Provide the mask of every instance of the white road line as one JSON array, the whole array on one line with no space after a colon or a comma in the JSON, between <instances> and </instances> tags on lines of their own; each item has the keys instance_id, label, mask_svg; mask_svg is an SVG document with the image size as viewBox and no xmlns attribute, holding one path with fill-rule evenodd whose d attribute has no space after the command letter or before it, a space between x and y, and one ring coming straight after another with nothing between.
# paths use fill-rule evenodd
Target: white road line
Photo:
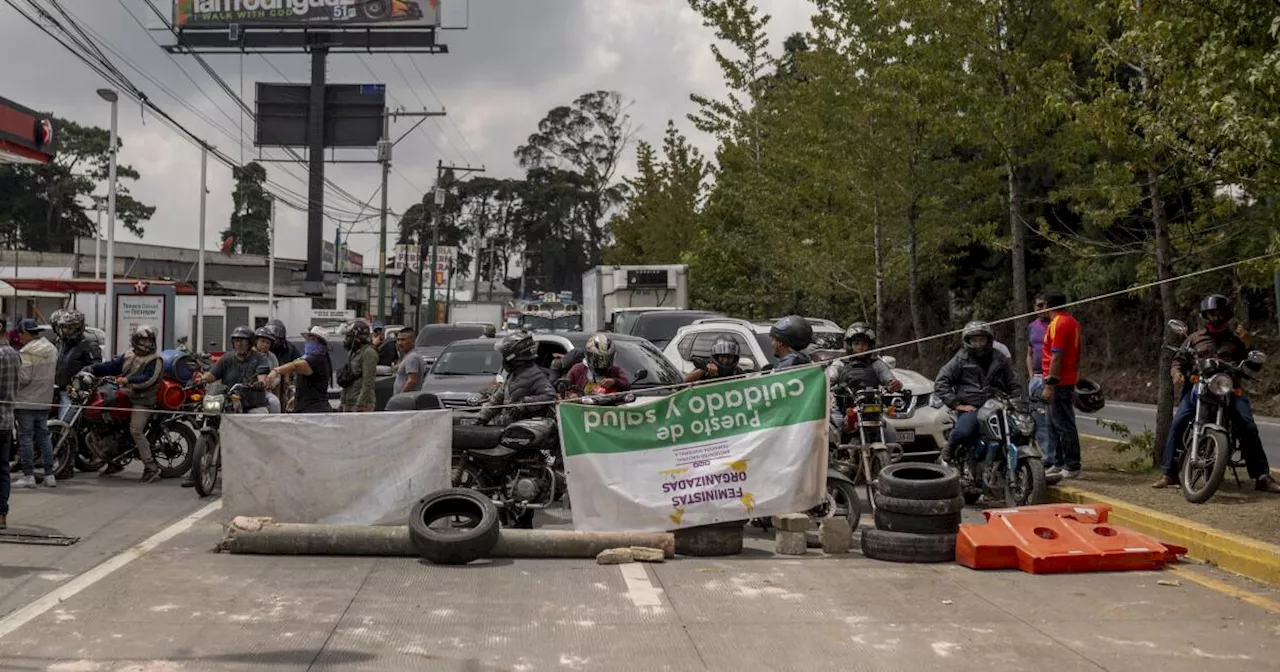
<instances>
[{"instance_id":1,"label":"white road line","mask_svg":"<svg viewBox=\"0 0 1280 672\"><path fill-rule=\"evenodd\" d=\"M628 590L628 596L637 607L657 607L662 605L661 599L657 590L650 581L644 565L640 564L629 563L619 565L621 573Z\"/></svg>"},{"instance_id":2,"label":"white road line","mask_svg":"<svg viewBox=\"0 0 1280 672\"><path fill-rule=\"evenodd\" d=\"M219 499L164 529L135 546L124 551L83 573L26 606L14 611L0 620L0 638L4 637L68 599L193 526L196 522L221 508L223 502Z\"/></svg>"}]
</instances>

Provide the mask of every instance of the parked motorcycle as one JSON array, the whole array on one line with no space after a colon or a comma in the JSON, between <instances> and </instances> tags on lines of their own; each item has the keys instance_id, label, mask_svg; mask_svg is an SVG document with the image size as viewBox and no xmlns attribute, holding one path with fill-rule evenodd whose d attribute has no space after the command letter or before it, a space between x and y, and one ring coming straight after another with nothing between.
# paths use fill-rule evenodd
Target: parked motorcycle
<instances>
[{"instance_id":1,"label":"parked motorcycle","mask_svg":"<svg viewBox=\"0 0 1280 672\"><path fill-rule=\"evenodd\" d=\"M837 385L833 390L837 409L843 412L843 427L837 422L838 418L832 418L829 468L845 478L833 483L833 477L828 475L828 496L849 490L845 498L851 498L850 518L855 529L860 509L853 484L861 483L865 486L868 499L874 512L875 502L873 489L881 469L900 460L904 451L900 444L888 442L885 430L887 417L892 417L898 408L906 408L909 398L905 393L889 391L883 388L867 388L855 391L844 385Z\"/></svg>"},{"instance_id":2,"label":"parked motorcycle","mask_svg":"<svg viewBox=\"0 0 1280 672\"><path fill-rule=\"evenodd\" d=\"M73 457L75 467L81 471L96 471L108 462L123 468L137 457L137 451L129 431L129 423L132 406L124 389L116 385L113 378L98 378L85 370L74 376L67 390L73 407L65 421L51 420L49 424L51 439L54 445L55 459L64 471L69 471ZM190 468L192 452L198 436L187 417L165 413L153 413L147 423L146 433L162 478L181 477ZM180 410L187 401L187 396L180 384L169 380L162 380L158 396L158 410Z\"/></svg>"},{"instance_id":3,"label":"parked motorcycle","mask_svg":"<svg viewBox=\"0 0 1280 672\"><path fill-rule=\"evenodd\" d=\"M1237 376L1248 379L1252 377L1245 367L1246 362L1258 369L1266 360L1265 354L1256 350L1248 353L1245 360L1234 363L1215 358L1197 358L1187 339L1180 347L1164 346L1176 353L1190 358L1195 362L1190 378L1192 398L1195 406L1192 422L1180 443L1182 447L1174 457L1179 467L1181 489L1188 502L1203 503L1211 498L1224 480L1226 469L1230 467L1239 486L1238 469L1245 467L1238 440L1226 415L1236 391L1235 381ZM1186 324L1177 320L1169 320L1168 330L1184 337L1189 333Z\"/></svg>"},{"instance_id":4,"label":"parked motorcycle","mask_svg":"<svg viewBox=\"0 0 1280 672\"><path fill-rule=\"evenodd\" d=\"M191 470L195 489L199 497L207 497L214 493L220 479L221 467L221 447L219 429L222 416L226 413L243 413L242 393L252 386L241 383L219 393L195 395L201 403L200 416L200 435L193 450Z\"/></svg>"},{"instance_id":5,"label":"parked motorcycle","mask_svg":"<svg viewBox=\"0 0 1280 672\"><path fill-rule=\"evenodd\" d=\"M967 504L974 504L984 497L989 501L1003 501L1005 506L1013 507L1042 504L1046 497L1046 478L1042 452L1034 442L1035 424L1028 399L996 393L977 410L979 436L972 450L964 447L957 448L952 458L955 466L960 470L963 495Z\"/></svg>"}]
</instances>

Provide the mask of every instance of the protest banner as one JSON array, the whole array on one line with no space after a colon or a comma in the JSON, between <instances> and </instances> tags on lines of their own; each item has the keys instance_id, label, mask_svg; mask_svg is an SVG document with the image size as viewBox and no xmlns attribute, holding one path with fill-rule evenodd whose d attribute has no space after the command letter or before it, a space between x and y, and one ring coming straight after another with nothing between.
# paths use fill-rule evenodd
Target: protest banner
<instances>
[{"instance_id":1,"label":"protest banner","mask_svg":"<svg viewBox=\"0 0 1280 672\"><path fill-rule=\"evenodd\" d=\"M557 407L575 529L586 531L660 531L809 510L825 497L828 430L828 382L822 368L808 367L754 377L698 386L643 404L620 407L597 407L565 403Z\"/></svg>"}]
</instances>

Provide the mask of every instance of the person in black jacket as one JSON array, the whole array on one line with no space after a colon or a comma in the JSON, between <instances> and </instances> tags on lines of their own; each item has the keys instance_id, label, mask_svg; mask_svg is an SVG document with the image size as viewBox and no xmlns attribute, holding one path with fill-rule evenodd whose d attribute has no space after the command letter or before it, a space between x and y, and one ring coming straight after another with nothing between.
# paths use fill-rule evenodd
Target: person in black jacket
<instances>
[{"instance_id":1,"label":"person in black jacket","mask_svg":"<svg viewBox=\"0 0 1280 672\"><path fill-rule=\"evenodd\" d=\"M70 405L70 401L66 391L75 375L82 370L102 362L103 358L100 346L93 339L85 337L85 317L82 312L74 309L63 311L56 323L52 325L59 336L57 369L55 379L55 387L58 395L59 411L59 419L65 421Z\"/></svg>"},{"instance_id":2,"label":"person in black jacket","mask_svg":"<svg viewBox=\"0 0 1280 672\"><path fill-rule=\"evenodd\" d=\"M962 331L963 346L940 371L935 382L935 392L943 403L957 413L955 424L950 434L947 445L941 451L940 462L949 463L956 447L972 445L978 436L979 430L976 411L991 397L993 389L1012 395L1019 389L1008 358L993 348L994 337L990 327L980 322L969 322Z\"/></svg>"},{"instance_id":3,"label":"person in black jacket","mask_svg":"<svg viewBox=\"0 0 1280 672\"><path fill-rule=\"evenodd\" d=\"M495 349L501 353L504 368L507 373L505 382L482 407L480 414L480 423L501 426L525 418L545 415L554 410L555 392L545 371L536 364L537 344L529 332L516 332L509 335L496 345Z\"/></svg>"}]
</instances>

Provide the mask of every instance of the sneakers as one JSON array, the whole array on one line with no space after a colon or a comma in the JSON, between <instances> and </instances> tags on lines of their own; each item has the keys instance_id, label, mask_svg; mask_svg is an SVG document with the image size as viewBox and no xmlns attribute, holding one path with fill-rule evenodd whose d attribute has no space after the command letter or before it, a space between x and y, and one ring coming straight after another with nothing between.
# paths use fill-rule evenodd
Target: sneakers
<instances>
[{"instance_id":1,"label":"sneakers","mask_svg":"<svg viewBox=\"0 0 1280 672\"><path fill-rule=\"evenodd\" d=\"M1270 493L1280 493L1280 484L1276 483L1270 476L1264 476L1261 478L1256 480L1255 487L1256 490Z\"/></svg>"},{"instance_id":2,"label":"sneakers","mask_svg":"<svg viewBox=\"0 0 1280 672\"><path fill-rule=\"evenodd\" d=\"M154 463L145 465L141 480L142 483L151 483L157 481L160 477L160 472L157 466Z\"/></svg>"},{"instance_id":3,"label":"sneakers","mask_svg":"<svg viewBox=\"0 0 1280 672\"><path fill-rule=\"evenodd\" d=\"M33 489L37 487L35 479L33 475L24 475L12 484L16 487L23 488L29 488Z\"/></svg>"},{"instance_id":4,"label":"sneakers","mask_svg":"<svg viewBox=\"0 0 1280 672\"><path fill-rule=\"evenodd\" d=\"M1061 469L1059 473L1061 474L1061 479L1074 479L1080 477L1081 469L1070 470L1072 469Z\"/></svg>"},{"instance_id":5,"label":"sneakers","mask_svg":"<svg viewBox=\"0 0 1280 672\"><path fill-rule=\"evenodd\" d=\"M56 488L57 484L55 476L51 475L45 475L43 485L50 488Z\"/></svg>"},{"instance_id":6,"label":"sneakers","mask_svg":"<svg viewBox=\"0 0 1280 672\"><path fill-rule=\"evenodd\" d=\"M1053 477L1060 477L1063 471L1061 467L1057 465L1053 465L1046 469L1046 477L1052 478Z\"/></svg>"}]
</instances>

